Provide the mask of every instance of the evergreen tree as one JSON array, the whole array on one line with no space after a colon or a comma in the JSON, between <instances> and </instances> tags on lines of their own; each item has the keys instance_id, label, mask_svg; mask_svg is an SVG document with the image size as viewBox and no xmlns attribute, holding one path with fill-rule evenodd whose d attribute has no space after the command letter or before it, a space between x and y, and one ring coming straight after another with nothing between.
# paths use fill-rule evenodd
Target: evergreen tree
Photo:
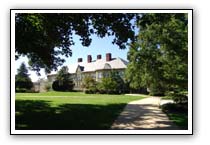
<instances>
[{"instance_id":1,"label":"evergreen tree","mask_svg":"<svg viewBox=\"0 0 210 145\"><path fill-rule=\"evenodd\" d=\"M25 64L23 62L20 66L20 67L17 71L17 75L15 77L15 88L16 92L25 92L30 91L30 90L33 86L33 84L29 76L28 71Z\"/></svg>"},{"instance_id":2,"label":"evergreen tree","mask_svg":"<svg viewBox=\"0 0 210 145\"><path fill-rule=\"evenodd\" d=\"M68 67L67 66L63 66L59 72L58 73L56 79L57 80L53 82L52 88L56 91L72 91L74 86L74 83L70 74L68 71Z\"/></svg>"}]
</instances>

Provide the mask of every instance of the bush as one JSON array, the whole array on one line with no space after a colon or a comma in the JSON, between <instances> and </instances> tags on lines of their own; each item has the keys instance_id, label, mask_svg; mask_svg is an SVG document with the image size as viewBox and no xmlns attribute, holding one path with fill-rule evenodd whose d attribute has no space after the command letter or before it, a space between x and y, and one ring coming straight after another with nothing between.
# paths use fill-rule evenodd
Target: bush
<instances>
[{"instance_id":1,"label":"bush","mask_svg":"<svg viewBox=\"0 0 210 145\"><path fill-rule=\"evenodd\" d=\"M53 90L58 91L72 91L74 86L74 83L72 82L61 83L61 82L57 80L53 82L52 86Z\"/></svg>"},{"instance_id":2,"label":"bush","mask_svg":"<svg viewBox=\"0 0 210 145\"><path fill-rule=\"evenodd\" d=\"M166 103L168 104L163 104L161 107L163 111L163 112L168 113L166 112L177 113L183 113L187 114L188 112L188 105L186 104L180 104L170 103Z\"/></svg>"},{"instance_id":3,"label":"bush","mask_svg":"<svg viewBox=\"0 0 210 145\"><path fill-rule=\"evenodd\" d=\"M18 92L30 92L33 86L33 84L30 79L25 78L21 79L23 78L20 79L17 75L16 77L15 86L15 91Z\"/></svg>"},{"instance_id":4,"label":"bush","mask_svg":"<svg viewBox=\"0 0 210 145\"><path fill-rule=\"evenodd\" d=\"M89 75L87 78L86 76L83 80L82 86L84 90L85 93L90 94L94 94L98 92L97 87L97 82L95 81L96 80L91 77Z\"/></svg>"},{"instance_id":5,"label":"bush","mask_svg":"<svg viewBox=\"0 0 210 145\"><path fill-rule=\"evenodd\" d=\"M186 91L178 91L180 92L176 91L169 91L171 92L167 92L166 95L170 97L172 97L172 98L174 101L175 102L179 104L187 104L188 102L188 96Z\"/></svg>"},{"instance_id":6,"label":"bush","mask_svg":"<svg viewBox=\"0 0 210 145\"><path fill-rule=\"evenodd\" d=\"M46 91L50 91L51 89L51 84L47 83L46 85L45 83L45 89Z\"/></svg>"},{"instance_id":7,"label":"bush","mask_svg":"<svg viewBox=\"0 0 210 145\"><path fill-rule=\"evenodd\" d=\"M91 77L86 77L83 79L83 83L82 85L84 89L84 92L88 94L98 93L103 94L120 94L125 92L128 91L128 85L125 84L123 79L119 76L117 72L113 71L109 73L109 75L101 79L101 82L97 82Z\"/></svg>"},{"instance_id":8,"label":"bush","mask_svg":"<svg viewBox=\"0 0 210 145\"><path fill-rule=\"evenodd\" d=\"M20 88L16 88L16 92L19 93L33 93L34 91L32 89Z\"/></svg>"},{"instance_id":9,"label":"bush","mask_svg":"<svg viewBox=\"0 0 210 145\"><path fill-rule=\"evenodd\" d=\"M52 86L53 90L58 91L72 91L74 86L73 79L72 81L71 75L72 74L68 73L68 68L69 67L65 66L63 67L62 67L60 71L58 73L56 79L57 80L53 82Z\"/></svg>"},{"instance_id":10,"label":"bush","mask_svg":"<svg viewBox=\"0 0 210 145\"><path fill-rule=\"evenodd\" d=\"M56 91L61 91L59 85L59 81L57 80L55 81L54 81L52 85L52 89Z\"/></svg>"},{"instance_id":11,"label":"bush","mask_svg":"<svg viewBox=\"0 0 210 145\"><path fill-rule=\"evenodd\" d=\"M112 79L113 78L107 77L109 78L102 78L102 80L100 84L98 86L99 93L105 94L103 93L110 94L119 94L118 90L117 86L118 88L118 86L117 82Z\"/></svg>"},{"instance_id":12,"label":"bush","mask_svg":"<svg viewBox=\"0 0 210 145\"><path fill-rule=\"evenodd\" d=\"M117 72L113 71L110 73L110 77L102 78L102 80L100 84L98 86L99 93L114 94L121 94L127 91L127 89L126 84L125 84L123 79L119 76Z\"/></svg>"},{"instance_id":13,"label":"bush","mask_svg":"<svg viewBox=\"0 0 210 145\"><path fill-rule=\"evenodd\" d=\"M95 94L99 91L95 88L91 88L89 89L85 89L84 93L85 92L87 94Z\"/></svg>"}]
</instances>

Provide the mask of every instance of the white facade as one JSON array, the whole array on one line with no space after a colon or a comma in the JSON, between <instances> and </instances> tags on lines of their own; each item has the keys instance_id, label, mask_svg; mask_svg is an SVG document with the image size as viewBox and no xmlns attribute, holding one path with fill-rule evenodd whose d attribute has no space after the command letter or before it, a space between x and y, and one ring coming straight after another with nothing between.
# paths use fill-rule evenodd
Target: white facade
<instances>
[{"instance_id":1,"label":"white facade","mask_svg":"<svg viewBox=\"0 0 210 145\"><path fill-rule=\"evenodd\" d=\"M91 60L90 60L86 62L77 62L76 64L68 66L69 70L70 75L71 74L74 81L75 85L74 89L79 90L81 89L81 87L83 79L84 78L88 76L91 77L97 81L99 81L104 77L108 76L108 72L109 72L112 70L114 70L118 72L121 77L124 77L124 74L125 70L127 67L128 62L118 57L119 58L111 58L111 55L109 59L100 59L102 58L93 61ZM49 82L53 82L55 80L56 76L56 74L52 74L47 76ZM79 60L82 61L81 57Z\"/></svg>"}]
</instances>

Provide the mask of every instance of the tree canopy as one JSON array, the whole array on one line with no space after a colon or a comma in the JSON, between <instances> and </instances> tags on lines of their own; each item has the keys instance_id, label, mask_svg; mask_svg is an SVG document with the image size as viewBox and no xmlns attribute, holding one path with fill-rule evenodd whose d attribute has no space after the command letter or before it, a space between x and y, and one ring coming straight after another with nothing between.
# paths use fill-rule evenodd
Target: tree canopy
<instances>
[{"instance_id":1,"label":"tree canopy","mask_svg":"<svg viewBox=\"0 0 210 145\"><path fill-rule=\"evenodd\" d=\"M90 35L94 34L101 38L108 36L114 36L112 43L118 45L122 49L126 48L129 40L133 42L135 38L134 33L134 24L133 20L138 18L138 14L126 13L65 13L17 13L15 19L15 43L16 59L18 59L21 55L29 57L29 64L33 70L39 72L42 67L48 72L52 70L57 70L57 67L63 64L65 60L59 56L71 57L72 53L71 46L74 45L73 35L77 35L80 36L80 39L83 46L89 46L92 40Z\"/></svg>"},{"instance_id":2,"label":"tree canopy","mask_svg":"<svg viewBox=\"0 0 210 145\"><path fill-rule=\"evenodd\" d=\"M145 87L150 89L150 91L156 94L164 93L166 91L180 89L185 90L187 89L188 75L188 19L187 14L182 13L178 13L164 14L155 13L153 14L142 14L140 19L138 22L138 26L140 30L138 35L137 42L132 43L128 54L128 59L130 62L126 74L127 77L130 82L130 86L133 88Z\"/></svg>"}]
</instances>

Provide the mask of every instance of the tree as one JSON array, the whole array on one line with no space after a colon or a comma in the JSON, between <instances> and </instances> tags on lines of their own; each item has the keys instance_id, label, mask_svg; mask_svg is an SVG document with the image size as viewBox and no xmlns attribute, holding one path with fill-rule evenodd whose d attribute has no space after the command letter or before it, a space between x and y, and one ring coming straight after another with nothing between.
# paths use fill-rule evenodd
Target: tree
<instances>
[{"instance_id":1,"label":"tree","mask_svg":"<svg viewBox=\"0 0 210 145\"><path fill-rule=\"evenodd\" d=\"M130 82L130 86L134 88L145 87L149 88L150 92L153 94L162 94L168 91L183 90L187 90L188 74L188 66L187 68L188 60L188 46L187 48L188 40L188 19L187 14L182 13L164 14L154 13L152 14L142 14L140 19L138 22L138 26L140 30L136 42L132 43L128 55L128 59L130 62L126 74L127 78Z\"/></svg>"},{"instance_id":2,"label":"tree","mask_svg":"<svg viewBox=\"0 0 210 145\"><path fill-rule=\"evenodd\" d=\"M82 87L84 88L85 93L89 93L90 94L91 93L92 94L97 92L98 91L97 88L98 83L94 80L96 79L91 78L93 77L87 76L84 78L83 79Z\"/></svg>"},{"instance_id":3,"label":"tree","mask_svg":"<svg viewBox=\"0 0 210 145\"><path fill-rule=\"evenodd\" d=\"M100 93L113 94L120 94L125 92L126 90L126 86L124 81L120 76L117 71L112 70L109 74L108 76L102 78L101 82L98 84L97 89L98 89Z\"/></svg>"},{"instance_id":4,"label":"tree","mask_svg":"<svg viewBox=\"0 0 210 145\"><path fill-rule=\"evenodd\" d=\"M128 13L73 13L69 14L65 13L17 13L15 17L15 41L16 60L22 55L27 56L29 60L29 63L33 70L39 72L40 68L44 68L48 73L52 70L57 70L57 67L64 63L64 59L59 56L64 55L62 56L70 57L72 54L71 46L74 45L73 35L77 35L80 36L80 39L83 46L89 46L91 43L91 35L94 34L101 38L108 36L114 36L112 43L118 45L122 49L126 48L129 40L134 41L135 40L134 33L134 26L133 20L138 19L138 14Z\"/></svg>"},{"instance_id":5,"label":"tree","mask_svg":"<svg viewBox=\"0 0 210 145\"><path fill-rule=\"evenodd\" d=\"M71 77L70 73L68 73L68 68L67 66L63 66L58 73L56 79L57 80L53 82L52 86L53 90L58 91L72 91L74 86L74 83Z\"/></svg>"},{"instance_id":6,"label":"tree","mask_svg":"<svg viewBox=\"0 0 210 145\"><path fill-rule=\"evenodd\" d=\"M23 63L21 63L20 67L17 71L17 75L15 77L15 88L16 92L25 92L30 91L33 86L33 84L29 76L28 71L25 64Z\"/></svg>"}]
</instances>

